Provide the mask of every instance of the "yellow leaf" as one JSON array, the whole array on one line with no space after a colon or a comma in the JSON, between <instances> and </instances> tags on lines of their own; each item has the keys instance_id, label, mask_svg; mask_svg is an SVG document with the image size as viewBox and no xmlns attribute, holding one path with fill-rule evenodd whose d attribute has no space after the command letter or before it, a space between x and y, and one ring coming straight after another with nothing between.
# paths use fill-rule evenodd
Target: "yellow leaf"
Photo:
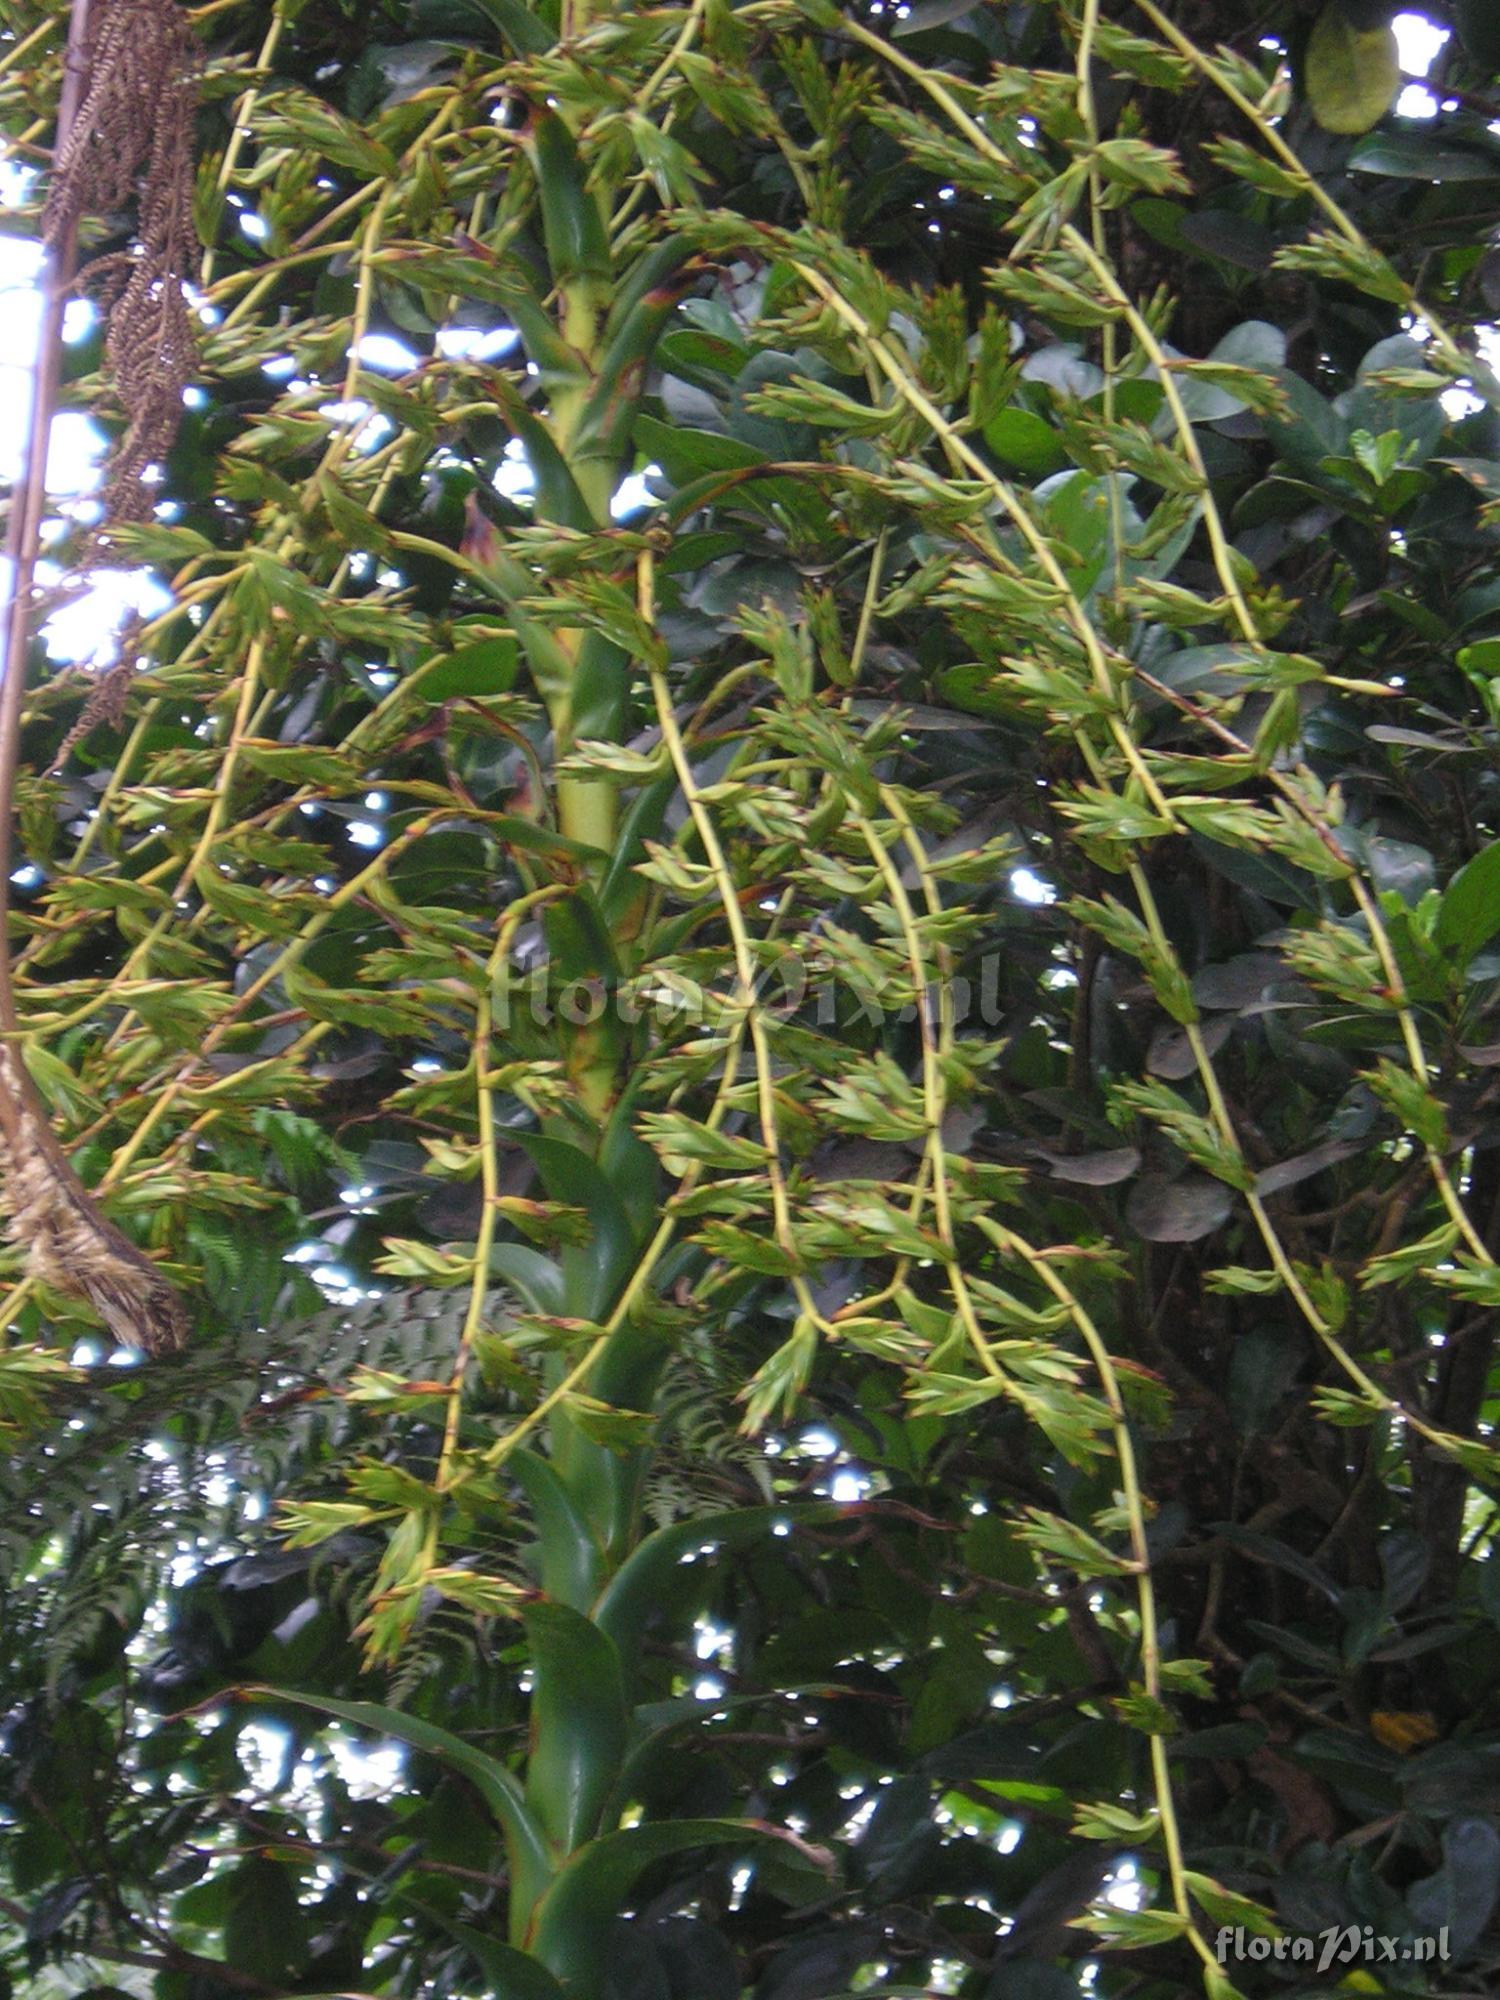
<instances>
[{"instance_id":1,"label":"yellow leaf","mask_svg":"<svg viewBox=\"0 0 1500 2000\"><path fill-rule=\"evenodd\" d=\"M1352 135L1369 131L1387 111L1399 87L1401 74L1397 38L1389 25L1366 30L1356 29L1346 17L1339 0L1328 0L1312 31L1305 58L1304 81L1306 97L1317 123L1327 132Z\"/></svg>"},{"instance_id":2,"label":"yellow leaf","mask_svg":"<svg viewBox=\"0 0 1500 2000\"><path fill-rule=\"evenodd\" d=\"M1439 1732L1434 1719L1428 1714L1416 1712L1376 1711L1370 1717L1371 1732L1382 1745L1403 1755L1437 1740Z\"/></svg>"}]
</instances>

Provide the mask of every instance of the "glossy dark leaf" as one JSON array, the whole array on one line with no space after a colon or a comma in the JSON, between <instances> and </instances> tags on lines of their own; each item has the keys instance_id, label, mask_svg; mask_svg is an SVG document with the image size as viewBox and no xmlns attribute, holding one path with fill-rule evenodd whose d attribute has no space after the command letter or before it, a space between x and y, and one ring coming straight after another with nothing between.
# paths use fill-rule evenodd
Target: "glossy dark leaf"
<instances>
[{"instance_id":1,"label":"glossy dark leaf","mask_svg":"<svg viewBox=\"0 0 1500 2000\"><path fill-rule=\"evenodd\" d=\"M674 1917L651 1926L651 1943L667 1977L670 2000L740 2000L741 1978L735 1954L722 1932L701 1918Z\"/></svg>"},{"instance_id":2,"label":"glossy dark leaf","mask_svg":"<svg viewBox=\"0 0 1500 2000\"><path fill-rule=\"evenodd\" d=\"M1126 1220L1131 1229L1152 1242L1193 1242L1212 1233L1229 1217L1234 1205L1234 1192L1222 1182L1197 1175L1187 1175L1173 1181L1153 1174L1137 1180L1126 1203Z\"/></svg>"},{"instance_id":3,"label":"glossy dark leaf","mask_svg":"<svg viewBox=\"0 0 1500 2000\"><path fill-rule=\"evenodd\" d=\"M636 1245L635 1229L615 1188L582 1149L546 1134L520 1133L517 1138L536 1163L546 1191L554 1199L583 1209L589 1220L588 1245L564 1250L561 1261L569 1310L581 1317L603 1317L628 1271Z\"/></svg>"},{"instance_id":4,"label":"glossy dark leaf","mask_svg":"<svg viewBox=\"0 0 1500 2000\"><path fill-rule=\"evenodd\" d=\"M626 1748L628 1725L621 1661L612 1640L595 1623L567 1605L542 1601L531 1604L524 1614L536 1679L531 1718L537 1741L528 1767L527 1800L531 1815L564 1855L595 1834L602 1805L611 1789Z\"/></svg>"},{"instance_id":5,"label":"glossy dark leaf","mask_svg":"<svg viewBox=\"0 0 1500 2000\"><path fill-rule=\"evenodd\" d=\"M457 1924L453 1928L479 1966L487 1984L498 2000L564 2000L564 1988L534 1957L511 1946L471 1924Z\"/></svg>"},{"instance_id":6,"label":"glossy dark leaf","mask_svg":"<svg viewBox=\"0 0 1500 2000\"><path fill-rule=\"evenodd\" d=\"M1398 178L1438 182L1486 180L1500 179L1500 152L1487 152L1481 148L1434 145L1428 138L1398 132L1377 134L1363 139L1350 151L1349 166L1362 172Z\"/></svg>"},{"instance_id":7,"label":"glossy dark leaf","mask_svg":"<svg viewBox=\"0 0 1500 2000\"><path fill-rule=\"evenodd\" d=\"M608 1946L608 1924L621 1909L644 1871L658 1860L698 1849L739 1848L752 1852L769 1837L754 1823L713 1820L680 1820L643 1824L601 1837L580 1850L564 1867L535 1913L527 1945L564 1983L597 1978Z\"/></svg>"},{"instance_id":8,"label":"glossy dark leaf","mask_svg":"<svg viewBox=\"0 0 1500 2000\"><path fill-rule=\"evenodd\" d=\"M518 669L517 649L513 639L500 638L480 641L460 648L448 655L439 657L422 669L419 684L423 698L434 703L460 697L473 697L507 693L514 683Z\"/></svg>"},{"instance_id":9,"label":"glossy dark leaf","mask_svg":"<svg viewBox=\"0 0 1500 2000\"><path fill-rule=\"evenodd\" d=\"M1331 1139L1301 1154L1263 1170L1256 1177L1256 1192L1263 1197L1278 1193L1328 1169L1361 1150L1357 1142Z\"/></svg>"},{"instance_id":10,"label":"glossy dark leaf","mask_svg":"<svg viewBox=\"0 0 1500 2000\"><path fill-rule=\"evenodd\" d=\"M1408 1891L1407 1901L1416 1925L1426 1933L1445 1931L1453 1954L1467 1953L1483 1931L1500 1893L1500 1833L1489 1819L1459 1816L1444 1829L1442 1864L1436 1873L1421 1880Z\"/></svg>"},{"instance_id":11,"label":"glossy dark leaf","mask_svg":"<svg viewBox=\"0 0 1500 2000\"><path fill-rule=\"evenodd\" d=\"M305 1919L299 1905L296 1879L287 1868L268 1858L253 1857L239 1863L228 1878L223 1936L228 1962L247 1975L275 1985L297 1979L305 1964L308 1946Z\"/></svg>"},{"instance_id":12,"label":"glossy dark leaf","mask_svg":"<svg viewBox=\"0 0 1500 2000\"><path fill-rule=\"evenodd\" d=\"M1327 132L1356 133L1368 131L1386 111L1399 86L1400 66L1396 36L1385 20L1365 29L1354 26L1339 0L1328 0L1315 22L1305 57L1305 87L1314 116Z\"/></svg>"},{"instance_id":13,"label":"glossy dark leaf","mask_svg":"<svg viewBox=\"0 0 1500 2000\"><path fill-rule=\"evenodd\" d=\"M702 1523L690 1520L662 1527L645 1537L620 1568L595 1608L599 1625L612 1638L622 1658L632 1659L642 1641L649 1617L671 1592L693 1594L707 1587L704 1562L685 1563L684 1558L715 1554L721 1549L733 1551L791 1530L795 1524L810 1525L835 1521L848 1513L833 1502L792 1502L780 1507L750 1507L716 1515L710 1533ZM686 1580L679 1574L686 1567L697 1573Z\"/></svg>"},{"instance_id":14,"label":"glossy dark leaf","mask_svg":"<svg viewBox=\"0 0 1500 2000\"><path fill-rule=\"evenodd\" d=\"M1197 1074L1199 1058L1190 1038L1183 1029L1168 1025L1157 1031L1147 1052L1146 1067L1153 1074L1164 1078L1180 1080ZM1212 1058L1233 1032L1233 1021L1225 1017L1204 1023L1198 1032L1198 1046Z\"/></svg>"},{"instance_id":15,"label":"glossy dark leaf","mask_svg":"<svg viewBox=\"0 0 1500 2000\"><path fill-rule=\"evenodd\" d=\"M1034 412L1017 406L999 411L984 421L983 432L986 443L1001 463L1035 479L1056 471L1066 460L1065 448L1056 431Z\"/></svg>"},{"instance_id":16,"label":"glossy dark leaf","mask_svg":"<svg viewBox=\"0 0 1500 2000\"><path fill-rule=\"evenodd\" d=\"M1437 922L1437 940L1452 952L1462 967L1500 931L1500 841L1483 849L1454 876L1444 891Z\"/></svg>"},{"instance_id":17,"label":"glossy dark leaf","mask_svg":"<svg viewBox=\"0 0 1500 2000\"><path fill-rule=\"evenodd\" d=\"M1053 1177L1059 1180L1094 1186L1109 1186L1129 1178L1140 1166L1141 1156L1138 1148L1128 1147L1089 1153L1068 1154L1040 1148L1036 1149L1038 1155L1049 1163Z\"/></svg>"},{"instance_id":18,"label":"glossy dark leaf","mask_svg":"<svg viewBox=\"0 0 1500 2000\"><path fill-rule=\"evenodd\" d=\"M389 1737L435 1757L471 1781L510 1840L519 1876L542 1880L550 1871L544 1836L525 1805L520 1785L504 1764L443 1729L416 1716L371 1702L267 1689L246 1691L251 1698L268 1702L285 1701L348 1722L383 1737Z\"/></svg>"}]
</instances>

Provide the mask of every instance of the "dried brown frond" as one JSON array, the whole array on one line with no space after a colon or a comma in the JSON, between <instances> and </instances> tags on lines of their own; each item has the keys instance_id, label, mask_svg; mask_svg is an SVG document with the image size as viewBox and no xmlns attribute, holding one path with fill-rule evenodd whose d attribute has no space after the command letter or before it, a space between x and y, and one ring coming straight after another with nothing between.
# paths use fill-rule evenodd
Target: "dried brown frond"
<instances>
[{"instance_id":1,"label":"dried brown frond","mask_svg":"<svg viewBox=\"0 0 1500 2000\"><path fill-rule=\"evenodd\" d=\"M13 1050L0 1048L0 1177L3 1181L6 1234L26 1252L26 1274L67 1296L87 1300L119 1343L155 1354L182 1346L187 1323L181 1302L149 1259L103 1218L58 1151L55 1140L34 1109L32 1089Z\"/></svg>"},{"instance_id":2,"label":"dried brown frond","mask_svg":"<svg viewBox=\"0 0 1500 2000\"><path fill-rule=\"evenodd\" d=\"M49 775L62 770L75 748L101 723L117 730L123 721L136 670L134 635L141 621L132 619L120 636L120 655L105 671L94 678L80 713L66 732L48 768Z\"/></svg>"},{"instance_id":3,"label":"dried brown frond","mask_svg":"<svg viewBox=\"0 0 1500 2000\"><path fill-rule=\"evenodd\" d=\"M175 438L194 357L193 327L186 293L192 246L193 125L199 63L186 16L169 0L97 0L86 21L75 15L68 55L83 77L81 101L65 87L54 175L42 223L46 249L65 283L79 222L85 214L110 216L134 201L136 218L132 248L96 261L85 274L102 294L109 316L105 358L126 417L126 433L108 471L104 497L105 523L149 519L154 496L144 474L163 459ZM107 1221L75 1175L14 1046L0 1046L0 1197L7 1235L25 1251L28 1275L92 1306L117 1341L155 1354L181 1345L187 1327L183 1305L150 1260ZM8 853L23 658L45 452L32 450L23 496L14 497L13 572L3 749L0 753L0 853ZM54 284L46 308L32 429L44 444L55 382L61 288ZM13 1034L18 1023L4 938L6 866L0 864L0 1024ZM111 674L86 707L81 723L89 727L123 698L127 676Z\"/></svg>"},{"instance_id":4,"label":"dried brown frond","mask_svg":"<svg viewBox=\"0 0 1500 2000\"><path fill-rule=\"evenodd\" d=\"M79 115L58 156L42 221L48 247L64 242L85 215L109 215L136 202L136 222L131 249L95 260L81 275L108 314L105 360L126 418L126 433L110 461L103 498L104 524L149 519L155 496L144 475L163 460L175 439L197 349L186 289L195 259L196 236L193 222L194 128L201 55L184 12L171 0L98 0L87 42L88 81Z\"/></svg>"}]
</instances>

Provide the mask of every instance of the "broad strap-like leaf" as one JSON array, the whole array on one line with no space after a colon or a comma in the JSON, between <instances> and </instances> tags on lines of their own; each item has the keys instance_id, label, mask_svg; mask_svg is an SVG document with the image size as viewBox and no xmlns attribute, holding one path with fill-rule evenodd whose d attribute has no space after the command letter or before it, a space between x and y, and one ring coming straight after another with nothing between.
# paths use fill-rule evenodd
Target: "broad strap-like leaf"
<instances>
[{"instance_id":1,"label":"broad strap-like leaf","mask_svg":"<svg viewBox=\"0 0 1500 2000\"><path fill-rule=\"evenodd\" d=\"M602 1552L589 1524L551 1463L533 1451L522 1449L513 1453L507 1463L530 1503L540 1551L539 1580L543 1590L553 1601L585 1612L596 1594Z\"/></svg>"},{"instance_id":2,"label":"broad strap-like leaf","mask_svg":"<svg viewBox=\"0 0 1500 2000\"><path fill-rule=\"evenodd\" d=\"M531 1817L564 1854L592 1835L627 1748L629 1718L619 1656L612 1641L594 1622L564 1604L542 1601L530 1606L524 1616L535 1672L532 1718L533 1749L528 1769L526 1804Z\"/></svg>"},{"instance_id":3,"label":"broad strap-like leaf","mask_svg":"<svg viewBox=\"0 0 1500 2000\"><path fill-rule=\"evenodd\" d=\"M739 1549L769 1536L776 1525L808 1524L850 1517L850 1506L830 1501L750 1508L672 1523L645 1538L613 1578L594 1611L597 1624L613 1641L622 1660L636 1657L652 1610L680 1598L684 1591L694 1587L693 1578L706 1578L707 1564L695 1565L685 1578L685 1557L710 1545L716 1549Z\"/></svg>"},{"instance_id":4,"label":"broad strap-like leaf","mask_svg":"<svg viewBox=\"0 0 1500 2000\"><path fill-rule=\"evenodd\" d=\"M505 1834L511 1858L514 1895L529 1890L532 1896L553 1871L553 1859L539 1822L528 1807L518 1781L505 1764L437 1725L381 1704L265 1687L242 1688L242 1699L289 1703L396 1740L434 1757L470 1780Z\"/></svg>"},{"instance_id":5,"label":"broad strap-like leaf","mask_svg":"<svg viewBox=\"0 0 1500 2000\"><path fill-rule=\"evenodd\" d=\"M754 1844L777 1838L774 1832L752 1821L706 1819L658 1821L635 1826L602 1837L580 1850L562 1870L537 1909L524 1943L566 1986L589 1992L607 1955L610 1922L628 1903L630 1892L644 1871L659 1859L691 1849Z\"/></svg>"}]
</instances>

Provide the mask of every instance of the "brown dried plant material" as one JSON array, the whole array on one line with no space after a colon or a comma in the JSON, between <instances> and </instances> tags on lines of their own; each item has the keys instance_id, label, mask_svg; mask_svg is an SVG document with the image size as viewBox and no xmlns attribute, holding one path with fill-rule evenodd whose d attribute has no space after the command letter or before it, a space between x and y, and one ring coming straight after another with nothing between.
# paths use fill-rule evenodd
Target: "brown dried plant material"
<instances>
[{"instance_id":1,"label":"brown dried plant material","mask_svg":"<svg viewBox=\"0 0 1500 2000\"><path fill-rule=\"evenodd\" d=\"M105 361L126 416L127 431L109 463L103 499L104 525L149 519L155 498L145 472L164 459L176 437L197 351L187 290L197 241L193 222L194 130L200 71L200 49L176 0L95 0L86 49L87 85L76 121L59 150L43 220L43 237L50 250L72 239L83 216L112 214L137 201L135 240L129 250L95 260L81 275L107 314Z\"/></svg>"},{"instance_id":2,"label":"brown dried plant material","mask_svg":"<svg viewBox=\"0 0 1500 2000\"><path fill-rule=\"evenodd\" d=\"M142 620L131 618L121 635L119 657L103 672L95 677L80 712L63 737L48 769L48 775L54 775L64 768L74 749L102 722L117 730L123 723L136 669L136 656L133 641Z\"/></svg>"},{"instance_id":3,"label":"brown dried plant material","mask_svg":"<svg viewBox=\"0 0 1500 2000\"><path fill-rule=\"evenodd\" d=\"M0 1122L0 1170L8 1236L25 1251L27 1274L64 1295L87 1300L119 1343L154 1354L175 1349L183 1343L187 1324L180 1299L150 1261L101 1214L74 1174L39 1109L34 1089L14 1049L0 1046L0 1085L8 1113Z\"/></svg>"},{"instance_id":4,"label":"brown dried plant material","mask_svg":"<svg viewBox=\"0 0 1500 2000\"><path fill-rule=\"evenodd\" d=\"M140 621L133 617L120 636L120 658L95 678L94 683L46 770L49 779L62 770L80 743L105 721L115 731L122 724L136 679L136 657L130 641Z\"/></svg>"},{"instance_id":5,"label":"brown dried plant material","mask_svg":"<svg viewBox=\"0 0 1500 2000\"><path fill-rule=\"evenodd\" d=\"M12 496L8 542L12 593L3 623L4 657L0 685L0 1199L7 1236L25 1251L27 1276L89 1304L121 1343L155 1354L181 1345L188 1325L182 1303L152 1262L103 1216L62 1149L19 1051L22 1037L5 934L19 728L45 487L46 450L57 389L62 309L71 286L78 225L86 214L110 214L135 200L137 224L133 248L97 261L90 270L110 313L105 355L126 416L126 433L108 471L104 500L106 522L148 518L154 498L144 473L163 459L176 434L195 349L186 287L193 233L190 207L198 59L186 18L170 0L73 0L53 177L43 222L42 322L24 469ZM119 680L111 675L108 699L116 699Z\"/></svg>"}]
</instances>

